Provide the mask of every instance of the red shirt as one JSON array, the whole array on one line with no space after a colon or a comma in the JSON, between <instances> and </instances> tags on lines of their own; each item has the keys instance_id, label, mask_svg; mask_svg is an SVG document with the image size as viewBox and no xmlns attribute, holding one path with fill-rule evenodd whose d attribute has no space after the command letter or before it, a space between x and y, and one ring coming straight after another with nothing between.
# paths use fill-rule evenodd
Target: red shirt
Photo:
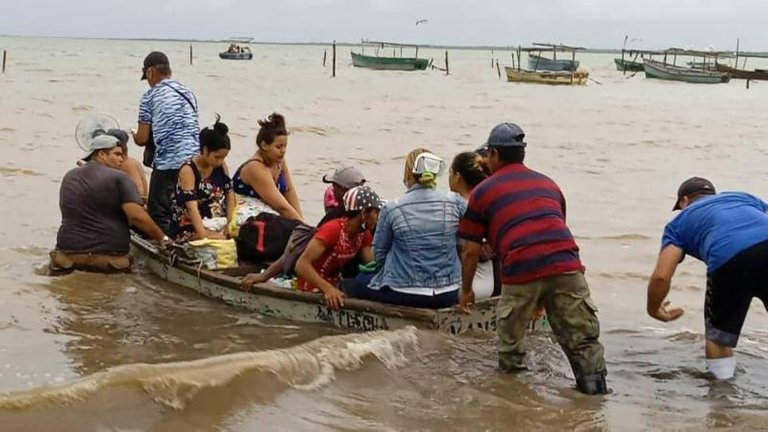
<instances>
[{"instance_id":1,"label":"red shirt","mask_svg":"<svg viewBox=\"0 0 768 432\"><path fill-rule=\"evenodd\" d=\"M355 257L362 248L372 246L372 237L370 231L366 230L351 237L347 232L348 219L345 217L329 221L321 225L317 230L313 238L319 240L327 247L325 253L312 264L320 276L334 286L339 286L342 268ZM298 290L305 291L318 292L319 289L299 276L297 283Z\"/></svg>"},{"instance_id":2,"label":"red shirt","mask_svg":"<svg viewBox=\"0 0 768 432\"><path fill-rule=\"evenodd\" d=\"M458 237L479 243L486 237L502 263L501 278L504 284L521 284L564 273L583 270L575 241L565 222L565 200L558 186L549 178L520 164L508 164L472 190L466 213L460 222Z\"/></svg>"}]
</instances>

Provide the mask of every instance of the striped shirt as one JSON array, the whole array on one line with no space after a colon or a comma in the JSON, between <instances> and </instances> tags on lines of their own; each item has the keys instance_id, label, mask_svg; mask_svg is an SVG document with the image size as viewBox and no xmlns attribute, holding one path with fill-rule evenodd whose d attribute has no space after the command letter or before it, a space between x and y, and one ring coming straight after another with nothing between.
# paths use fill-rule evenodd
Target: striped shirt
<instances>
[{"instance_id":1,"label":"striped shirt","mask_svg":"<svg viewBox=\"0 0 768 432\"><path fill-rule=\"evenodd\" d=\"M155 169L164 170L179 169L183 163L199 153L199 126L197 101L192 91L173 79L165 79L145 92L141 100L139 111L139 122L151 125L153 138L156 146L155 155Z\"/></svg>"},{"instance_id":2,"label":"striped shirt","mask_svg":"<svg viewBox=\"0 0 768 432\"><path fill-rule=\"evenodd\" d=\"M565 222L565 200L558 186L549 178L520 164L508 164L479 185L472 191L466 212L460 223L458 234L460 238L479 243L486 237L502 263L501 279L503 284L522 284L558 274L583 270L575 241Z\"/></svg>"}]
</instances>

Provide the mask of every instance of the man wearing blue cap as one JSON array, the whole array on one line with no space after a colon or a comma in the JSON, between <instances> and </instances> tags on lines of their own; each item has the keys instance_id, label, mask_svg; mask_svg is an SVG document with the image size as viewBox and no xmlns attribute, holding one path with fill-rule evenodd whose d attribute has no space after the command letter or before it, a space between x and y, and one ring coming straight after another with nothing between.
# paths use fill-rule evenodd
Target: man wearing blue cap
<instances>
[{"instance_id":1,"label":"man wearing blue cap","mask_svg":"<svg viewBox=\"0 0 768 432\"><path fill-rule=\"evenodd\" d=\"M588 394L607 394L604 348L599 341L599 324L575 241L565 222L565 199L558 186L546 176L523 165L526 144L524 131L514 123L502 123L493 128L487 141L487 163L493 174L472 191L466 212L459 226L459 237L467 241L462 254L462 288L459 307L467 314L474 300L473 281L483 239L487 239L501 262L502 293L497 308L497 329L500 340L499 366L502 371L513 372L526 369L523 363L525 352L522 341L530 317L540 304L545 306L551 327L570 362L579 391Z\"/></svg>"},{"instance_id":2,"label":"man wearing blue cap","mask_svg":"<svg viewBox=\"0 0 768 432\"><path fill-rule=\"evenodd\" d=\"M168 234L172 209L172 197L176 187L180 166L200 152L199 125L197 100L191 90L172 78L168 57L162 52L154 51L146 56L143 63L141 80L146 80L150 88L142 97L139 110L138 128L133 137L136 144L140 146L148 146L145 152L145 165L152 167L147 205L148 211L157 224Z\"/></svg>"},{"instance_id":3,"label":"man wearing blue cap","mask_svg":"<svg viewBox=\"0 0 768 432\"><path fill-rule=\"evenodd\" d=\"M730 379L734 374L736 363L733 355L747 312L754 296L758 298L768 307L768 214L768 203L753 195L741 192L728 192L717 194L714 185L705 178L691 177L680 185L673 209L681 212L665 227L657 263L647 288L647 313L653 318L666 322L675 320L684 314L681 308L668 308L669 303L666 299L676 267L687 254L705 262L707 267L707 284L705 300L705 352L708 370L718 379Z\"/></svg>"},{"instance_id":4,"label":"man wearing blue cap","mask_svg":"<svg viewBox=\"0 0 768 432\"><path fill-rule=\"evenodd\" d=\"M131 262L129 254L130 231L129 223L164 245L171 241L152 220L143 207L143 202L132 180L123 172L118 170L123 162L123 152L116 137L103 132L93 137L83 158L84 164L69 171L61 182L59 207L61 211L62 221L57 236L56 248L50 255L49 269L52 275L65 274L75 270L109 273L130 270Z\"/></svg>"}]
</instances>

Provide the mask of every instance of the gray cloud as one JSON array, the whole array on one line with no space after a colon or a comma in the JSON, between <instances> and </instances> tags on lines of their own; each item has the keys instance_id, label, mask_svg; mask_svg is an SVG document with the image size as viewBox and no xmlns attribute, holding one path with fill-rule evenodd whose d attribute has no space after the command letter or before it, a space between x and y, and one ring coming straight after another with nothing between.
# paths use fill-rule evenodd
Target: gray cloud
<instances>
[{"instance_id":1,"label":"gray cloud","mask_svg":"<svg viewBox=\"0 0 768 432\"><path fill-rule=\"evenodd\" d=\"M707 0L558 0L520 1L486 0L464 1L416 0L276 0L271 1L227 0L79 0L71 2L56 0L25 0L6 5L0 19L0 32L7 34L82 37L176 38L213 39L247 35L266 41L298 42L303 41L357 41L363 38L436 44L481 45L514 45L540 41L562 42L593 47L620 47L626 34L636 39L635 46L644 48L677 46L702 48L733 49L737 37L741 38L743 48L753 50L768 49L768 35L762 31L763 21L768 14L768 2L761 0L732 0L728 2ZM428 23L416 26L417 19L429 19Z\"/></svg>"}]
</instances>

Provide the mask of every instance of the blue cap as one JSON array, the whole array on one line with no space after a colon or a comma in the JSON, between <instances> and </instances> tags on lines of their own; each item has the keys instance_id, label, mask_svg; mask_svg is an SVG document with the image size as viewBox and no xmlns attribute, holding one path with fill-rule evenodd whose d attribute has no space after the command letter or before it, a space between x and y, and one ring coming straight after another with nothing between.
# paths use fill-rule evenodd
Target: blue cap
<instances>
[{"instance_id":1,"label":"blue cap","mask_svg":"<svg viewBox=\"0 0 768 432\"><path fill-rule=\"evenodd\" d=\"M523 141L525 134L521 127L513 123L507 122L496 125L491 131L487 141L482 147L526 147L526 143Z\"/></svg>"}]
</instances>

